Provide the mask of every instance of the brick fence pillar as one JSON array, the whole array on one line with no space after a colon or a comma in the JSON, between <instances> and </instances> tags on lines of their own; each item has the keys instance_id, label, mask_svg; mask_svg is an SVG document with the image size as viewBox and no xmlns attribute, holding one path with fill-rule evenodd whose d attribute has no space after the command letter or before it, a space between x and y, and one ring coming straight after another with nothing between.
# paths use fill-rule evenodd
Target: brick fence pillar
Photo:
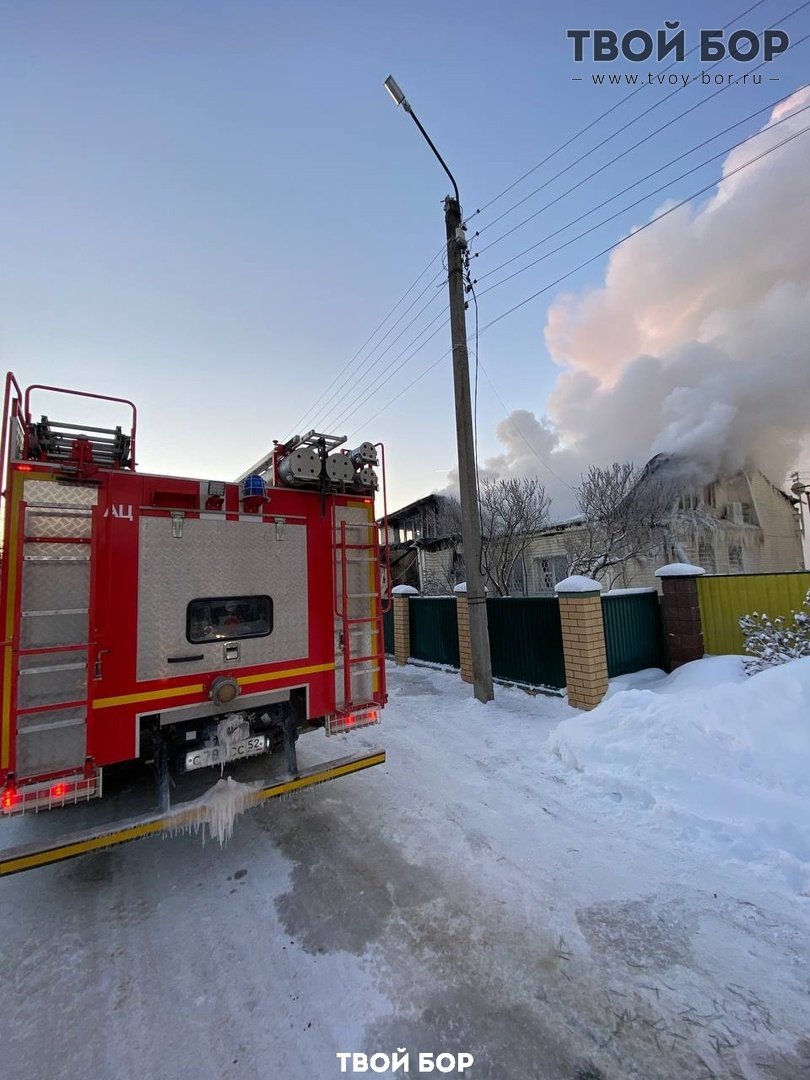
<instances>
[{"instance_id":1,"label":"brick fence pillar","mask_svg":"<svg viewBox=\"0 0 810 1080\"><path fill-rule=\"evenodd\" d=\"M703 568L683 563L674 563L660 568L654 573L661 579L664 599L663 613L664 631L668 653L670 670L704 656L704 645L698 593L697 578L705 573Z\"/></svg>"},{"instance_id":2,"label":"brick fence pillar","mask_svg":"<svg viewBox=\"0 0 810 1080\"><path fill-rule=\"evenodd\" d=\"M600 703L608 687L608 673L601 600L601 586L599 582L580 576L572 576L554 586L559 598L568 700L572 706L590 711Z\"/></svg>"},{"instance_id":3,"label":"brick fence pillar","mask_svg":"<svg viewBox=\"0 0 810 1080\"><path fill-rule=\"evenodd\" d=\"M418 591L410 586L396 586L392 591L394 631L394 656L396 665L406 665L410 656L410 595L418 595Z\"/></svg>"},{"instance_id":4,"label":"brick fence pillar","mask_svg":"<svg viewBox=\"0 0 810 1080\"><path fill-rule=\"evenodd\" d=\"M466 592L455 591L457 610L458 637L460 664L460 672L462 680L470 684L474 683L472 660L472 653L469 616L469 607Z\"/></svg>"}]
</instances>

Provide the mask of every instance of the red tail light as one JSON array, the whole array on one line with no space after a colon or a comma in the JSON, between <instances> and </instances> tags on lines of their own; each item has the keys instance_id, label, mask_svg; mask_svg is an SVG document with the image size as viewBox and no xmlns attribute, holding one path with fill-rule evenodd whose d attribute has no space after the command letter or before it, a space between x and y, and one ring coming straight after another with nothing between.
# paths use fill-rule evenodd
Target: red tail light
<instances>
[{"instance_id":1,"label":"red tail light","mask_svg":"<svg viewBox=\"0 0 810 1080\"><path fill-rule=\"evenodd\" d=\"M343 714L339 713L326 719L326 734L330 735L349 730L353 730L378 723L380 719L379 709L375 707L361 708L352 713Z\"/></svg>"},{"instance_id":2,"label":"red tail light","mask_svg":"<svg viewBox=\"0 0 810 1080\"><path fill-rule=\"evenodd\" d=\"M12 789L6 789L2 794L2 808L5 810L11 809L19 799L18 794Z\"/></svg>"},{"instance_id":3,"label":"red tail light","mask_svg":"<svg viewBox=\"0 0 810 1080\"><path fill-rule=\"evenodd\" d=\"M60 783L54 786L51 791L51 796L54 798L59 798L63 797L67 789L65 784Z\"/></svg>"}]
</instances>

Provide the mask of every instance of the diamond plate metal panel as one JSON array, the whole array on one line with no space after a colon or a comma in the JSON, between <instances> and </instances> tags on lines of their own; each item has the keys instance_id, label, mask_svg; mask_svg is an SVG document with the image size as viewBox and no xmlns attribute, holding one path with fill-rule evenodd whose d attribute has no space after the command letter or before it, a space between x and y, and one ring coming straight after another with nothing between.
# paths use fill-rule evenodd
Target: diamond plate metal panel
<instances>
[{"instance_id":1,"label":"diamond plate metal panel","mask_svg":"<svg viewBox=\"0 0 810 1080\"><path fill-rule=\"evenodd\" d=\"M275 524L254 520L231 522L218 518L184 519L181 538L172 537L172 521L167 517L141 517L140 528L137 677L139 681L196 674L230 667L242 667L303 659L308 656L308 585L306 555L306 526L286 522L283 540L277 540ZM191 645L186 638L186 608L193 598L268 594L274 603L274 631L267 637L239 640L239 661L225 664L222 641ZM203 660L169 664L168 657L203 654Z\"/></svg>"},{"instance_id":2,"label":"diamond plate metal panel","mask_svg":"<svg viewBox=\"0 0 810 1080\"><path fill-rule=\"evenodd\" d=\"M21 779L59 770L83 767L86 755L86 730L84 709L58 709L19 717L17 740L17 773Z\"/></svg>"},{"instance_id":3,"label":"diamond plate metal panel","mask_svg":"<svg viewBox=\"0 0 810 1080\"><path fill-rule=\"evenodd\" d=\"M53 709L35 713L21 714L18 719L17 727L19 732L31 732L35 730L42 731L67 726L73 726L85 723L86 711L85 706L80 707L64 708L57 707Z\"/></svg>"},{"instance_id":4,"label":"diamond plate metal panel","mask_svg":"<svg viewBox=\"0 0 810 1080\"><path fill-rule=\"evenodd\" d=\"M72 652L20 657L20 665L18 679L18 708L22 709L82 700L86 697L87 677L87 654L85 649Z\"/></svg>"},{"instance_id":5,"label":"diamond plate metal panel","mask_svg":"<svg viewBox=\"0 0 810 1080\"><path fill-rule=\"evenodd\" d=\"M92 517L87 509L66 508L57 510L46 510L35 507L28 507L25 516L25 533L27 537L47 538L76 537L87 538L91 537Z\"/></svg>"},{"instance_id":6,"label":"diamond plate metal panel","mask_svg":"<svg viewBox=\"0 0 810 1080\"><path fill-rule=\"evenodd\" d=\"M41 562L27 561L23 563L22 582L22 611L87 608L89 603L90 566L88 561L70 562Z\"/></svg>"},{"instance_id":7,"label":"diamond plate metal panel","mask_svg":"<svg viewBox=\"0 0 810 1080\"><path fill-rule=\"evenodd\" d=\"M23 615L20 622L20 646L24 649L51 647L84 643L88 641L88 613L72 613L36 615Z\"/></svg>"},{"instance_id":8,"label":"diamond plate metal panel","mask_svg":"<svg viewBox=\"0 0 810 1080\"><path fill-rule=\"evenodd\" d=\"M49 481L34 479L24 481L24 501L29 505L39 505L65 507L83 507L88 508L97 504L98 498L98 488L94 486L87 486L68 484L60 484L54 481Z\"/></svg>"},{"instance_id":9,"label":"diamond plate metal panel","mask_svg":"<svg viewBox=\"0 0 810 1080\"><path fill-rule=\"evenodd\" d=\"M87 561L90 556L90 545L38 542L25 544L23 558L24 562L78 562Z\"/></svg>"}]
</instances>

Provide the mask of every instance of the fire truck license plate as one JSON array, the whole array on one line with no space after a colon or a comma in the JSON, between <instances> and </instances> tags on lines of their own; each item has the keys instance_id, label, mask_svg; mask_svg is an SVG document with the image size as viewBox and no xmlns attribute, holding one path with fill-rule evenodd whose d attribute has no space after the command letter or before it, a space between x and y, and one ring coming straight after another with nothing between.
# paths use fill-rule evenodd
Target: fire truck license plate
<instances>
[{"instance_id":1,"label":"fire truck license plate","mask_svg":"<svg viewBox=\"0 0 810 1080\"><path fill-rule=\"evenodd\" d=\"M264 753L269 745L266 737L262 735L250 737L229 747L225 761L232 761ZM188 771L221 763L221 747L217 746L188 752L185 759L185 769Z\"/></svg>"}]
</instances>

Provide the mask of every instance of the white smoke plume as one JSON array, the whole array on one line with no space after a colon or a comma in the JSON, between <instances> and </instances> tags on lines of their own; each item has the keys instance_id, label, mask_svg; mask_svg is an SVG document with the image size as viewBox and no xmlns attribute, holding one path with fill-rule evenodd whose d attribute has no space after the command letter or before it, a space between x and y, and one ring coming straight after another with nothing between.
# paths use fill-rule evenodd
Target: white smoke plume
<instances>
[{"instance_id":1,"label":"white smoke plume","mask_svg":"<svg viewBox=\"0 0 810 1080\"><path fill-rule=\"evenodd\" d=\"M545 333L547 349L562 370L550 399L548 419L521 409L496 429L505 452L485 463L488 471L501 475L540 474L555 497L555 516L571 508L571 493L538 462L538 453L565 482L574 486L587 465L630 459L640 465L658 451L690 455L708 477L745 465L759 468L779 484L807 451L810 409L810 134L801 136L727 180L707 202L683 206L612 253L602 286L574 295L560 295L550 308ZM728 154L723 175L810 124L810 113L793 114L810 102L810 89L800 90L775 110L760 137ZM789 118L773 130L772 123Z\"/></svg>"}]
</instances>

